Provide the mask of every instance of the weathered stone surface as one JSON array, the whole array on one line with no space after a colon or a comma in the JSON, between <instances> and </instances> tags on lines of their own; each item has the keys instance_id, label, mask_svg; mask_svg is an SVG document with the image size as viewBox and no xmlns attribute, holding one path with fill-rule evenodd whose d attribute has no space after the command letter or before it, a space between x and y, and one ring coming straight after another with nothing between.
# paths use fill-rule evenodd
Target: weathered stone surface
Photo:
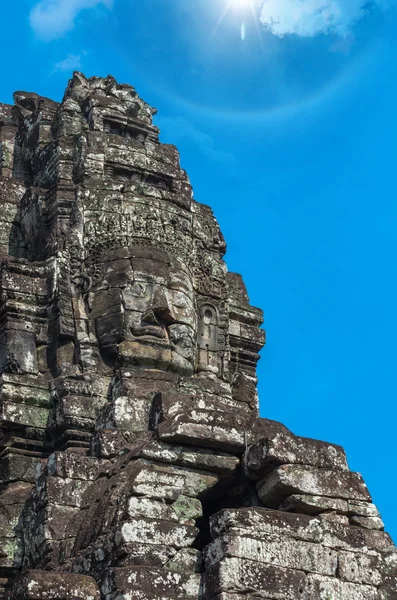
<instances>
[{"instance_id":1,"label":"weathered stone surface","mask_svg":"<svg viewBox=\"0 0 397 600\"><path fill-rule=\"evenodd\" d=\"M377 508L374 504L368 502L356 501L350 500L348 504L349 512L350 515L354 516L375 517L380 517L379 512Z\"/></svg>"},{"instance_id":2,"label":"weathered stone surface","mask_svg":"<svg viewBox=\"0 0 397 600\"><path fill-rule=\"evenodd\" d=\"M285 499L279 507L279 510L302 513L312 515L317 515L325 511L335 511L343 515L347 514L349 511L349 505L347 501L337 498L331 498L323 496L315 496L300 494L295 494Z\"/></svg>"},{"instance_id":3,"label":"weathered stone surface","mask_svg":"<svg viewBox=\"0 0 397 600\"><path fill-rule=\"evenodd\" d=\"M294 464L307 465L327 469L348 470L345 453L342 447L311 439L295 436L290 433L281 432L271 437L266 437L256 444L252 445L245 454L244 462L248 477L249 475L259 478L269 471L280 465L287 464L287 465Z\"/></svg>"},{"instance_id":4,"label":"weathered stone surface","mask_svg":"<svg viewBox=\"0 0 397 600\"><path fill-rule=\"evenodd\" d=\"M118 561L119 567L138 565L161 567L167 564L180 552L186 549L178 550L171 546L167 546L162 543L158 545L150 543L124 543L118 547L118 553L121 557Z\"/></svg>"},{"instance_id":5,"label":"weathered stone surface","mask_svg":"<svg viewBox=\"0 0 397 600\"><path fill-rule=\"evenodd\" d=\"M100 596L97 586L94 580L90 577L75 574L53 573L38 571L28 571L17 583L12 595L12 600L99 600Z\"/></svg>"},{"instance_id":6,"label":"weathered stone surface","mask_svg":"<svg viewBox=\"0 0 397 600\"><path fill-rule=\"evenodd\" d=\"M334 471L326 469L316 469L310 466L290 465L283 465L274 470L266 477L257 484L258 494L266 506L277 508L288 496L296 494L326 496L331 498L354 499L371 502L371 498L360 474L343 471Z\"/></svg>"},{"instance_id":7,"label":"weathered stone surface","mask_svg":"<svg viewBox=\"0 0 397 600\"><path fill-rule=\"evenodd\" d=\"M349 519L346 515L342 515L338 514L335 512L323 512L318 515L318 518L322 521L326 521L331 523L340 524L346 526L350 525L349 524Z\"/></svg>"},{"instance_id":8,"label":"weathered stone surface","mask_svg":"<svg viewBox=\"0 0 397 600\"><path fill-rule=\"evenodd\" d=\"M135 597L136 592L143 592L146 594L152 594L154 598L169 597L174 597L176 590L186 598L198 599L201 579L199 574L185 574L177 571L173 571L165 569L158 569L151 567L124 567L110 570L106 575L105 581L102 586L102 593L107 594L114 590L124 593L127 598L128 593L134 593L129 597Z\"/></svg>"},{"instance_id":9,"label":"weathered stone surface","mask_svg":"<svg viewBox=\"0 0 397 600\"><path fill-rule=\"evenodd\" d=\"M149 543L157 545L162 544L176 548L188 547L192 545L198 533L198 529L194 527L171 522L153 519L145 519L141 518L140 520L124 523L121 529L118 543Z\"/></svg>"},{"instance_id":10,"label":"weathered stone surface","mask_svg":"<svg viewBox=\"0 0 397 600\"><path fill-rule=\"evenodd\" d=\"M393 598L396 598L397 592L397 577L385 576L383 585L379 589L379 600L393 600Z\"/></svg>"},{"instance_id":11,"label":"weathered stone surface","mask_svg":"<svg viewBox=\"0 0 397 600\"><path fill-rule=\"evenodd\" d=\"M384 529L384 524L381 518L375 517L353 516L350 520L351 524L363 527L367 529L382 530Z\"/></svg>"},{"instance_id":12,"label":"weathered stone surface","mask_svg":"<svg viewBox=\"0 0 397 600\"><path fill-rule=\"evenodd\" d=\"M327 578L316 575L308 575L303 597L306 596L307 600L337 600L340 598L344 600L378 600L378 595L377 588L371 586L354 584L340 581L333 578Z\"/></svg>"},{"instance_id":13,"label":"weathered stone surface","mask_svg":"<svg viewBox=\"0 0 397 600\"><path fill-rule=\"evenodd\" d=\"M74 453L56 453L51 455L48 460L48 474L51 476L58 476L67 479L75 479L84 481L89 480L94 481L99 473L104 467L104 462L97 459Z\"/></svg>"},{"instance_id":14,"label":"weathered stone surface","mask_svg":"<svg viewBox=\"0 0 397 600\"><path fill-rule=\"evenodd\" d=\"M204 410L196 410L186 413L178 414L171 420L161 423L158 428L158 432L160 439L169 443L188 444L211 448L217 448L226 452L238 452L243 450L247 444L247 440L250 434L250 424L246 419L235 416L231 414Z\"/></svg>"},{"instance_id":15,"label":"weathered stone surface","mask_svg":"<svg viewBox=\"0 0 397 600\"><path fill-rule=\"evenodd\" d=\"M165 566L172 571L183 572L195 572L200 573L202 570L202 553L192 548L185 548L178 551L173 558L168 561Z\"/></svg>"},{"instance_id":16,"label":"weathered stone surface","mask_svg":"<svg viewBox=\"0 0 397 600\"><path fill-rule=\"evenodd\" d=\"M154 498L174 500L180 495L195 497L206 491L215 485L219 479L216 475L205 472L190 471L178 466L151 465L141 461L137 461L130 473L129 489L135 494Z\"/></svg>"},{"instance_id":17,"label":"weathered stone surface","mask_svg":"<svg viewBox=\"0 0 397 600\"><path fill-rule=\"evenodd\" d=\"M261 538L265 535L286 535L293 538L311 542L318 542L322 541L323 532L321 524L319 520L305 515L291 514L263 508L243 508L239 509L225 509L212 516L210 520L211 535L214 539L223 534L229 531L234 532L238 535L247 535Z\"/></svg>"},{"instance_id":18,"label":"weathered stone surface","mask_svg":"<svg viewBox=\"0 0 397 600\"><path fill-rule=\"evenodd\" d=\"M225 557L230 557L255 561L271 565L331 576L335 576L338 565L338 553L318 544L300 540L288 539L288 536L267 536L262 539L231 535L226 534L217 538L205 550L207 568L211 568Z\"/></svg>"},{"instance_id":19,"label":"weathered stone surface","mask_svg":"<svg viewBox=\"0 0 397 600\"><path fill-rule=\"evenodd\" d=\"M390 537L387 533L381 531L369 530L356 526L348 526L341 524L322 521L323 538L322 543L332 548L337 548L354 551L366 551L366 548L379 551L389 551L395 547Z\"/></svg>"},{"instance_id":20,"label":"weathered stone surface","mask_svg":"<svg viewBox=\"0 0 397 600\"><path fill-rule=\"evenodd\" d=\"M382 573L382 556L378 553L368 553L362 554L355 552L347 552L339 551L338 556L338 567L339 578L343 580L362 584L366 584L374 586L378 586L383 582Z\"/></svg>"},{"instance_id":21,"label":"weathered stone surface","mask_svg":"<svg viewBox=\"0 0 397 600\"><path fill-rule=\"evenodd\" d=\"M301 597L305 585L306 577L304 573L297 570L290 570L263 564L255 561L233 558L225 558L206 573L204 580L204 593L206 598L211 598L222 592L227 592L243 594L252 593L275 599L282 598L286 600L294 600Z\"/></svg>"},{"instance_id":22,"label":"weathered stone surface","mask_svg":"<svg viewBox=\"0 0 397 600\"><path fill-rule=\"evenodd\" d=\"M140 455L144 458L155 460L157 462L161 462L208 471L223 476L231 475L239 465L239 458L230 454L199 448L188 446L179 446L171 445L157 440L153 440L143 447Z\"/></svg>"},{"instance_id":23,"label":"weathered stone surface","mask_svg":"<svg viewBox=\"0 0 397 600\"><path fill-rule=\"evenodd\" d=\"M161 144L151 109L130 85L118 84L112 76L88 78L75 72L60 104L31 92L16 92L13 106L0 106L0 600L237 600L259 598L271 600L392 600L396 599L397 553L360 476L348 471L345 455L339 446L294 436L283 424L259 417L256 367L265 338L262 310L252 307L241 276L228 272L223 257L227 247L210 207L194 201L191 185L174 146Z\"/></svg>"}]
</instances>

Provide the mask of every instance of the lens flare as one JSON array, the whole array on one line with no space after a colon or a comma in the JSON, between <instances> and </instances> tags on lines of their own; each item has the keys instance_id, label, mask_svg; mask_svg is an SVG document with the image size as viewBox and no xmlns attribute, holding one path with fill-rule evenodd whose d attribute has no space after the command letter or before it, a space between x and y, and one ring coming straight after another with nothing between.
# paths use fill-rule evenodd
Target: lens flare
<instances>
[{"instance_id":1,"label":"lens flare","mask_svg":"<svg viewBox=\"0 0 397 600\"><path fill-rule=\"evenodd\" d=\"M242 9L249 8L253 7L254 1L255 0L230 0L230 6L234 8L240 8Z\"/></svg>"},{"instance_id":2,"label":"lens flare","mask_svg":"<svg viewBox=\"0 0 397 600\"><path fill-rule=\"evenodd\" d=\"M227 14L231 12L238 13L239 18L244 18L250 13L255 23L258 25L258 20L256 12L255 7L258 3L257 0L227 0L223 12L220 17L214 29L213 33L216 33L222 23L227 15ZM241 39L244 40L246 36L246 23L243 21L241 25Z\"/></svg>"}]
</instances>

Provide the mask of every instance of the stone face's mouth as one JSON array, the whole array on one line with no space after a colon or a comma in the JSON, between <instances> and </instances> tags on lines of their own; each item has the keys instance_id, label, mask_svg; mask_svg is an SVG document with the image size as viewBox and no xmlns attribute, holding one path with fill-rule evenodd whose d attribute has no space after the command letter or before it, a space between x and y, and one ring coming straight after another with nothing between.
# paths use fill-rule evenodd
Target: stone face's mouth
<instances>
[{"instance_id":1,"label":"stone face's mouth","mask_svg":"<svg viewBox=\"0 0 397 600\"><path fill-rule=\"evenodd\" d=\"M140 337L145 336L153 337L159 339L166 339L167 335L165 329L160 326L150 325L146 325L148 326L143 326L135 327L131 329L131 333L136 337Z\"/></svg>"}]
</instances>

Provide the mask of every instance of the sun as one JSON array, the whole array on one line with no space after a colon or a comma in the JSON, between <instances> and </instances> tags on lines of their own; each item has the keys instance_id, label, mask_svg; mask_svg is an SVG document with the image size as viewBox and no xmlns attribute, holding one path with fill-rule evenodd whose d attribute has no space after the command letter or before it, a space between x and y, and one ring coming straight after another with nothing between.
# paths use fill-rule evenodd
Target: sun
<instances>
[{"instance_id":1,"label":"sun","mask_svg":"<svg viewBox=\"0 0 397 600\"><path fill-rule=\"evenodd\" d=\"M241 39L244 40L246 35L246 25L245 20L250 12L258 29L258 21L256 11L256 7L258 4L258 0L226 0L223 12L220 17L216 25L213 33L217 33L216 32L224 20L227 14L231 12L237 13L242 21L241 24Z\"/></svg>"},{"instance_id":2,"label":"sun","mask_svg":"<svg viewBox=\"0 0 397 600\"><path fill-rule=\"evenodd\" d=\"M248 8L252 8L254 3L254 0L230 0L229 4L230 8L244 9Z\"/></svg>"}]
</instances>

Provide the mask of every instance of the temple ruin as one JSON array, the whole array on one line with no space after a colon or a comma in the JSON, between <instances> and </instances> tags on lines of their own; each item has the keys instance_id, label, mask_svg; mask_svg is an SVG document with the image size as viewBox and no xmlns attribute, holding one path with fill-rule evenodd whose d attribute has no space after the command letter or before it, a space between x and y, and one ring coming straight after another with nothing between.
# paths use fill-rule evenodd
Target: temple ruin
<instances>
[{"instance_id":1,"label":"temple ruin","mask_svg":"<svg viewBox=\"0 0 397 600\"><path fill-rule=\"evenodd\" d=\"M224 260L225 242L210 207L194 201L188 176L180 167L177 148L159 143L159 129L151 123L155 110L139 98L134 88L109 78L88 77L75 72L61 104L33 93L15 92L13 106L0 104L0 374L1 411L0 510L0 600L19 600L392 600L397 598L397 553L360 474L349 471L344 451L340 446L296 436L280 423L259 418L256 367L264 340L262 311L251 306L241 276L227 271Z\"/></svg>"}]
</instances>

